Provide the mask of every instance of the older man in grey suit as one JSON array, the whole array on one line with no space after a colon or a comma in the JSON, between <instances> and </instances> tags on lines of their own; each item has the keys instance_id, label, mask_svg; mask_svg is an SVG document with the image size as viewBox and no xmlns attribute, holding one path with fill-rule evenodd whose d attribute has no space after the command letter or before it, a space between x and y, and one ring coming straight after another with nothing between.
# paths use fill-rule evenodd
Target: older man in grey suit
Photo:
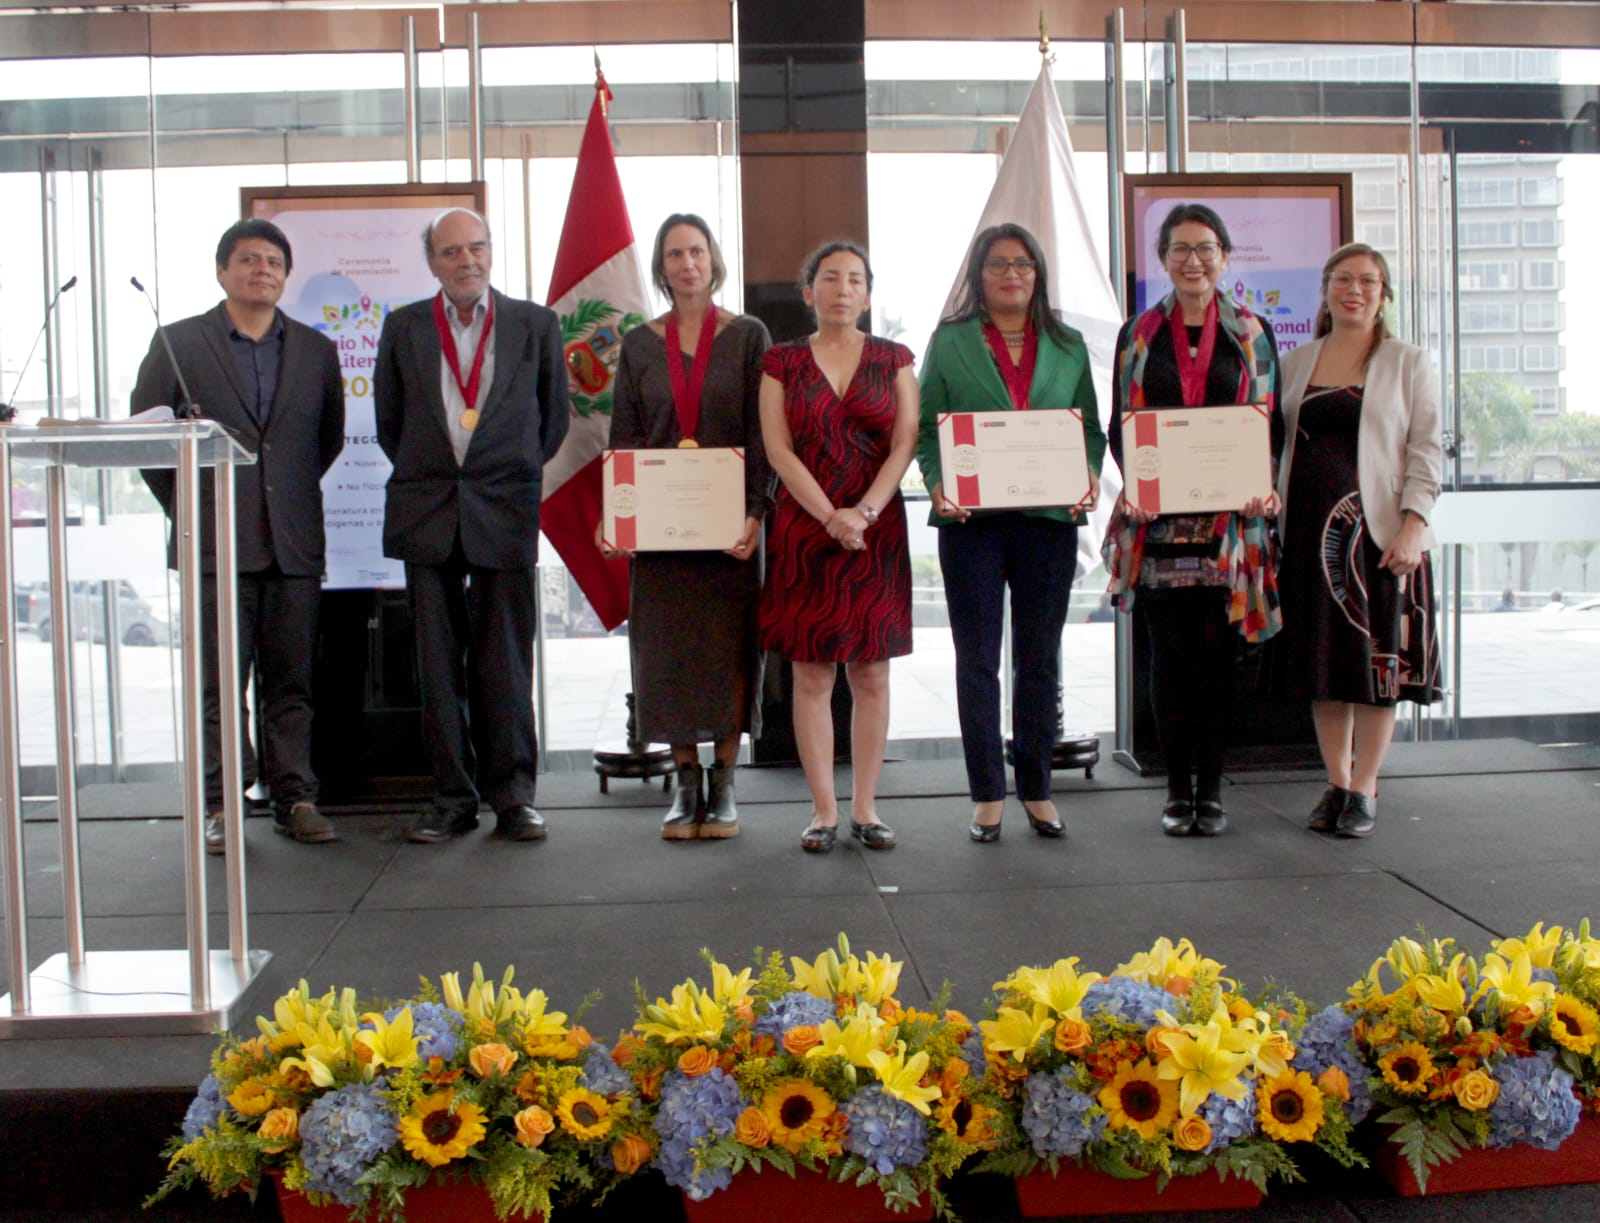
<instances>
[{"instance_id":1,"label":"older man in grey suit","mask_svg":"<svg viewBox=\"0 0 1600 1223\"><path fill-rule=\"evenodd\" d=\"M532 696L535 585L543 466L566 436L570 410L559 320L548 308L507 297L489 287L492 249L488 224L475 212L455 208L440 215L424 232L425 254L442 292L394 312L385 320L373 382L378 443L394 464L386 495L384 552L404 561L415 627L424 741L436 777L433 807L407 833L412 841L433 844L475 829L480 799L496 811L496 834L513 842L543 839L546 826L534 806L537 745Z\"/></svg>"},{"instance_id":2,"label":"older man in grey suit","mask_svg":"<svg viewBox=\"0 0 1600 1223\"><path fill-rule=\"evenodd\" d=\"M201 415L224 424L259 461L237 469L235 498L240 692L254 669L263 724L261 763L274 805L277 831L307 844L338 840L333 827L317 809L318 783L311 764L312 670L325 552L321 479L344 445L344 391L337 350L329 338L276 309L292 266L291 244L277 225L249 218L225 230L216 250L217 277L226 299L209 312L173 324L167 330L182 379L157 335L140 368L130 407L137 412L156 405L181 406L185 379ZM206 846L211 853L224 852L220 709L218 675L213 481L208 471L202 475L202 642L205 696ZM174 475L169 469L143 473L170 518L174 504ZM247 729L243 733L244 783L248 789L258 777Z\"/></svg>"}]
</instances>

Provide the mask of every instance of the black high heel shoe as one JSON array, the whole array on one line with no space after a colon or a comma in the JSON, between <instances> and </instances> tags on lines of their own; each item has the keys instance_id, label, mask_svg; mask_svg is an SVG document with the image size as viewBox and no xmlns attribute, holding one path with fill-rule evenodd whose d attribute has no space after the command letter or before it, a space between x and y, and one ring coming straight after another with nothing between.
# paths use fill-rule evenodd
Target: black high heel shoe
<instances>
[{"instance_id":1,"label":"black high heel shoe","mask_svg":"<svg viewBox=\"0 0 1600 1223\"><path fill-rule=\"evenodd\" d=\"M999 821L990 825L980 824L974 820L969 826L969 835L971 840L978 843L993 843L999 841L1001 834L1001 825Z\"/></svg>"},{"instance_id":2,"label":"black high heel shoe","mask_svg":"<svg viewBox=\"0 0 1600 1223\"><path fill-rule=\"evenodd\" d=\"M1045 820L1035 817L1024 802L1024 811L1030 826L1035 833L1042 838L1053 839L1063 838L1065 834L1064 825L1060 819L1050 820Z\"/></svg>"},{"instance_id":3,"label":"black high heel shoe","mask_svg":"<svg viewBox=\"0 0 1600 1223\"><path fill-rule=\"evenodd\" d=\"M852 818L849 821L851 835L865 847L872 850L889 850L894 848L896 841L896 835L890 827L881 822L859 823Z\"/></svg>"}]
</instances>

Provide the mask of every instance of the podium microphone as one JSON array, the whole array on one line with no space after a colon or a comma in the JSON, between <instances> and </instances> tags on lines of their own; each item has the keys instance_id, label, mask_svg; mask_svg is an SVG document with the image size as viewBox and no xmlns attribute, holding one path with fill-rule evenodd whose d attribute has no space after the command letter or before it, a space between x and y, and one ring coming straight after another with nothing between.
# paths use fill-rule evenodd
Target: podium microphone
<instances>
[{"instance_id":1,"label":"podium microphone","mask_svg":"<svg viewBox=\"0 0 1600 1223\"><path fill-rule=\"evenodd\" d=\"M22 382L45 332L52 314L62 295L74 288L79 278L75 275L57 289L48 306L41 327L25 360L14 391L20 391ZM0 423L10 423L16 418L16 408L9 402L0 403Z\"/></svg>"},{"instance_id":2,"label":"podium microphone","mask_svg":"<svg viewBox=\"0 0 1600 1223\"><path fill-rule=\"evenodd\" d=\"M143 295L149 304L156 321L157 331L174 370L182 394L183 402L174 409L174 416L179 419L199 419L201 415L199 405L194 402L171 345L154 300L136 276L131 276L130 284Z\"/></svg>"}]
</instances>

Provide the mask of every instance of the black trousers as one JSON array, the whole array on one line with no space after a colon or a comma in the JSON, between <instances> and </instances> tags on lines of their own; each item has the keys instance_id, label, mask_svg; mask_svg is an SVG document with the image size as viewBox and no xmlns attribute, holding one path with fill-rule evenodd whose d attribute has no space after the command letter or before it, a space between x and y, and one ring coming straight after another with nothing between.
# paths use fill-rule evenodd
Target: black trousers
<instances>
[{"instance_id":1,"label":"black trousers","mask_svg":"<svg viewBox=\"0 0 1600 1223\"><path fill-rule=\"evenodd\" d=\"M313 718L312 675L321 592L320 577L286 576L275 568L237 575L237 607L242 783L246 790L262 777L270 788L273 804L279 815L286 815L295 802L316 801L319 787L311 763L311 739ZM204 734L206 810L221 811L224 793L221 759L220 669L217 636L217 587L215 574L204 574L201 581L202 661L204 676ZM253 673L262 724L260 763L251 742L246 690Z\"/></svg>"},{"instance_id":2,"label":"black trousers","mask_svg":"<svg viewBox=\"0 0 1600 1223\"><path fill-rule=\"evenodd\" d=\"M534 569L483 569L467 563L458 544L450 559L442 565L406 564L407 585L414 622L421 701L421 729L435 779L435 806L456 815L475 815L481 799L497 811L534 803L537 750L532 684L536 605Z\"/></svg>"},{"instance_id":3,"label":"black trousers","mask_svg":"<svg viewBox=\"0 0 1600 1223\"><path fill-rule=\"evenodd\" d=\"M1009 511L939 528L939 552L956 661L958 712L971 797L974 802L998 801L1006 796L999 681L1005 589L1010 586L1013 665L1013 727L1016 791L1022 800L1039 801L1051 797L1053 751L1058 721L1059 657L1077 558L1077 527L1054 520Z\"/></svg>"},{"instance_id":4,"label":"black trousers","mask_svg":"<svg viewBox=\"0 0 1600 1223\"><path fill-rule=\"evenodd\" d=\"M1169 799L1219 800L1226 741L1231 723L1235 683L1234 668L1241 638L1237 629L1228 622L1229 593L1225 589L1204 587L1139 592L1134 603L1135 620L1142 623L1148 649L1150 693L1166 768Z\"/></svg>"}]
</instances>

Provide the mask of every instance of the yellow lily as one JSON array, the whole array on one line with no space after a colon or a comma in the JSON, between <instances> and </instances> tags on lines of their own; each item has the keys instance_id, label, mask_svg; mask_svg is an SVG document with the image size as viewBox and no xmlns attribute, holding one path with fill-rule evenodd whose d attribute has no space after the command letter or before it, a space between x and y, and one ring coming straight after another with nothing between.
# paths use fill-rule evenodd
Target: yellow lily
<instances>
[{"instance_id":1,"label":"yellow lily","mask_svg":"<svg viewBox=\"0 0 1600 1223\"><path fill-rule=\"evenodd\" d=\"M1518 953L1526 952L1533 967L1554 970L1556 954L1566 934L1561 926L1553 926L1547 932L1540 921L1522 938L1515 937L1494 941L1492 950L1508 960L1514 959Z\"/></svg>"},{"instance_id":2,"label":"yellow lily","mask_svg":"<svg viewBox=\"0 0 1600 1223\"><path fill-rule=\"evenodd\" d=\"M936 1086L923 1087L920 1082L929 1065L929 1055L924 1051L920 1051L907 1060L905 1041L896 1041L894 1051L875 1050L869 1053L869 1060L885 1092L910 1104L925 1116L931 1113L930 1103L940 1097L942 1091Z\"/></svg>"},{"instance_id":3,"label":"yellow lily","mask_svg":"<svg viewBox=\"0 0 1600 1223\"><path fill-rule=\"evenodd\" d=\"M859 993L864 1000L874 1005L880 1005L887 998L892 996L897 988L903 965L889 956L869 952L864 966L852 955L851 960L856 964L860 978Z\"/></svg>"},{"instance_id":4,"label":"yellow lily","mask_svg":"<svg viewBox=\"0 0 1600 1223\"><path fill-rule=\"evenodd\" d=\"M1212 1092L1231 1100L1239 1100L1246 1094L1246 1087L1239 1077L1253 1057L1247 1049L1239 1049L1238 1033L1232 1033L1226 1012L1219 1009L1205 1025L1190 1025L1164 1036L1163 1042L1168 1054L1157 1063L1157 1073L1160 1078L1180 1080L1180 1111L1185 1116L1193 1114Z\"/></svg>"},{"instance_id":5,"label":"yellow lily","mask_svg":"<svg viewBox=\"0 0 1600 1223\"><path fill-rule=\"evenodd\" d=\"M534 989L521 1002L521 1033L524 1038L532 1036L560 1036L566 1033L568 1015L564 1012L547 1010L548 998L543 990Z\"/></svg>"},{"instance_id":6,"label":"yellow lily","mask_svg":"<svg viewBox=\"0 0 1600 1223\"><path fill-rule=\"evenodd\" d=\"M1234 1027L1235 1038L1231 1041L1225 1033L1223 1040L1224 1045L1248 1053L1258 1078L1266 1079L1275 1078L1288 1072L1289 1064L1295 1053L1295 1048L1286 1031L1273 1026L1270 1014L1257 1009L1253 1014L1239 1019Z\"/></svg>"},{"instance_id":7,"label":"yellow lily","mask_svg":"<svg viewBox=\"0 0 1600 1223\"><path fill-rule=\"evenodd\" d=\"M1531 980L1533 967L1527 952L1523 951L1508 961L1505 957L1491 952L1484 957L1479 990L1480 996L1487 996L1503 1015L1525 1006L1537 1018L1557 992L1553 982Z\"/></svg>"},{"instance_id":8,"label":"yellow lily","mask_svg":"<svg viewBox=\"0 0 1600 1223\"><path fill-rule=\"evenodd\" d=\"M1022 1063L1044 1034L1052 1030L1056 1024L1046 1006L1038 1003L1029 1011L1011 1007L999 1007L996 1020L979 1021L985 1050L1001 1057L1010 1054L1018 1063Z\"/></svg>"},{"instance_id":9,"label":"yellow lily","mask_svg":"<svg viewBox=\"0 0 1600 1223\"><path fill-rule=\"evenodd\" d=\"M1467 992L1465 987L1462 965L1469 958L1463 953L1457 953L1451 961L1444 974L1420 973L1413 977L1411 983L1418 1000L1443 1015L1450 1016L1461 1014L1467 1009Z\"/></svg>"},{"instance_id":10,"label":"yellow lily","mask_svg":"<svg viewBox=\"0 0 1600 1223\"><path fill-rule=\"evenodd\" d=\"M1127 976L1163 988L1176 979L1192 981L1202 971L1208 971L1222 980L1220 974L1224 965L1200 954L1188 938L1184 938L1175 943L1163 937L1156 940L1150 951L1137 954L1114 970L1115 975Z\"/></svg>"},{"instance_id":11,"label":"yellow lily","mask_svg":"<svg viewBox=\"0 0 1600 1223\"><path fill-rule=\"evenodd\" d=\"M1018 969L1009 980L996 983L995 988L1019 993L1036 1003L1046 1006L1058 1018L1081 1018L1081 1003L1090 986L1103 979L1101 974L1093 972L1079 974L1076 970L1078 956L1058 960L1047 969L1024 967Z\"/></svg>"},{"instance_id":12,"label":"yellow lily","mask_svg":"<svg viewBox=\"0 0 1600 1223\"><path fill-rule=\"evenodd\" d=\"M872 1006L865 1005L858 1008L842 1028L833 1020L826 1021L818 1027L819 1043L806 1053L807 1060L837 1056L844 1058L849 1067L848 1074L854 1082L856 1067L872 1067L871 1055L882 1050L883 1043L894 1039L897 1028L886 1023Z\"/></svg>"},{"instance_id":13,"label":"yellow lily","mask_svg":"<svg viewBox=\"0 0 1600 1223\"><path fill-rule=\"evenodd\" d=\"M842 974L842 966L840 956L830 949L820 954L813 963L809 963L797 957L791 957L793 972L792 982L796 990L803 991L831 1002L841 992L838 988ZM848 942L842 933L838 942L848 959Z\"/></svg>"},{"instance_id":14,"label":"yellow lily","mask_svg":"<svg viewBox=\"0 0 1600 1223\"><path fill-rule=\"evenodd\" d=\"M362 1017L363 1023L372 1022L373 1029L356 1031L353 1042L356 1047L367 1050L368 1056L363 1059L357 1055L374 1073L386 1067L404 1069L419 1062L418 1042L414 1034L413 1013L409 1006L402 1008L391 1022L380 1013L369 1013Z\"/></svg>"},{"instance_id":15,"label":"yellow lily","mask_svg":"<svg viewBox=\"0 0 1600 1223\"><path fill-rule=\"evenodd\" d=\"M303 1025L314 1030L318 1018L333 1005L333 994L331 990L320 999L312 998L306 979L301 979L296 987L276 1000L273 1007L273 1018L270 1022L263 1015L256 1018L257 1028L267 1040L271 1049L277 1053L300 1044L298 1032Z\"/></svg>"},{"instance_id":16,"label":"yellow lily","mask_svg":"<svg viewBox=\"0 0 1600 1223\"><path fill-rule=\"evenodd\" d=\"M749 994L752 987L752 969L746 968L736 975L724 964L714 959L710 961L712 973L712 996L719 1004L736 1008Z\"/></svg>"},{"instance_id":17,"label":"yellow lily","mask_svg":"<svg viewBox=\"0 0 1600 1223\"><path fill-rule=\"evenodd\" d=\"M659 997L655 1005L644 1008L644 1018L635 1023L635 1030L646 1036L658 1036L669 1044L687 1043L697 1041L714 1043L720 1039L726 1023L726 1013L711 995L704 993L692 980L674 987L670 1001Z\"/></svg>"},{"instance_id":18,"label":"yellow lily","mask_svg":"<svg viewBox=\"0 0 1600 1223\"><path fill-rule=\"evenodd\" d=\"M295 1068L304 1072L316 1086L334 1087L339 1069L350 1061L352 1053L349 1029L341 1030L334 1027L326 1013L319 1018L315 1027L303 1024L297 1029L301 1047L301 1057L285 1058L281 1065L285 1069ZM364 1077L371 1078L370 1072L364 1072Z\"/></svg>"}]
</instances>

